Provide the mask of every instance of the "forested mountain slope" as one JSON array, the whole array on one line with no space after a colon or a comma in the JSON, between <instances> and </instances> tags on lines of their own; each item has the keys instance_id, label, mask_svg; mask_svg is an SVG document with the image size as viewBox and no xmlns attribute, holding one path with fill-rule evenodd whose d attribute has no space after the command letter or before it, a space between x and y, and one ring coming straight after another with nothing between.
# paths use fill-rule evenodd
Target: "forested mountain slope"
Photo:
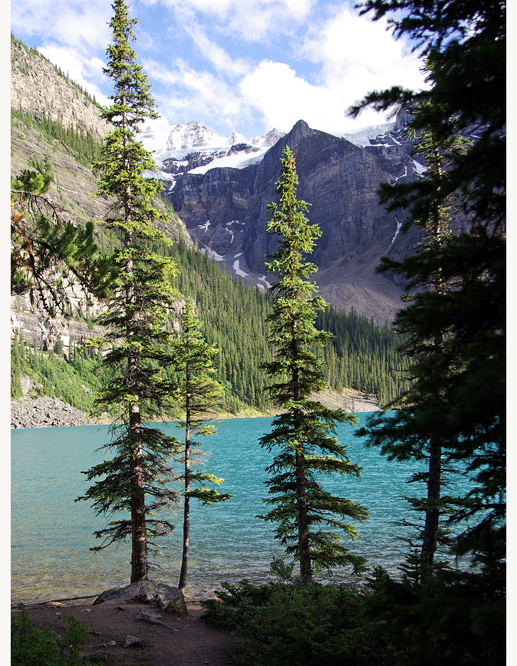
<instances>
[{"instance_id":1,"label":"forested mountain slope","mask_svg":"<svg viewBox=\"0 0 517 666\"><path fill-rule=\"evenodd\" d=\"M25 168L50 168L54 177L50 196L70 219L81 222L91 219L102 220L108 203L93 195L97 184L89 166L98 151L102 128L96 103L39 54L12 39L12 70L13 74L11 172L13 176ZM181 220L168 205L164 204L171 215L162 230L175 241L169 249L157 248L172 254L180 270L176 285L184 296L194 298L208 340L219 347L220 352L216 359L217 377L225 387L225 410L236 414L252 407L265 412L269 407L261 365L270 355L265 319L270 310L269 298L260 289L237 282L196 247ZM96 355L82 349L83 343L95 331L94 320L99 306L89 307L78 297L68 318L52 318L38 310L30 294L25 297L13 297L11 321L13 341L12 396L23 395L21 377L32 378L23 382L24 390L36 395L55 395L82 409L88 409L99 380ZM337 334L334 343L325 351L329 385L338 392L347 387L377 395L382 404L395 397L402 387L402 357L395 351L400 341L388 326L378 327L368 318L353 311L348 314L334 308L325 313L317 324ZM40 85L43 76L47 82L46 88L53 92L49 98L39 95L37 104L24 102ZM114 239L99 225L96 236L102 248L109 249ZM76 99L77 114L70 114L70 98ZM59 99L67 107L60 116Z\"/></svg>"}]
</instances>

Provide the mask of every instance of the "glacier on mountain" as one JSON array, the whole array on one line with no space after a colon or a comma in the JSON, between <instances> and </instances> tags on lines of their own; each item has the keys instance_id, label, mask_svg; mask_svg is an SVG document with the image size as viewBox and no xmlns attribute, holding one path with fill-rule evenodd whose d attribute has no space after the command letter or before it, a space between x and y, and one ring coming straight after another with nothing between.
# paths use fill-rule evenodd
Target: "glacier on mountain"
<instances>
[{"instance_id":1,"label":"glacier on mountain","mask_svg":"<svg viewBox=\"0 0 517 666\"><path fill-rule=\"evenodd\" d=\"M269 148L274 145L285 133L275 128L270 131L264 136L257 136L250 140L238 132L233 132L230 137L223 137L197 122L192 120L185 125L170 126L164 118L149 120L141 130L141 139L145 148L153 153L159 173L153 175L167 182L169 191L174 188L176 176L183 173L202 174L213 168L227 168L242 169L260 162ZM402 138L397 130L395 122L366 127L350 132L333 134L362 148L374 146L387 148L400 145Z\"/></svg>"},{"instance_id":2,"label":"glacier on mountain","mask_svg":"<svg viewBox=\"0 0 517 666\"><path fill-rule=\"evenodd\" d=\"M233 168L243 168L259 162L267 150L285 134L277 129L273 129L263 137L259 136L249 140L237 131L228 138L220 136L196 121L191 121L185 125L170 126L164 118L148 121L141 129L141 139L145 148L154 153L155 160L162 179L170 182L170 190L174 185L175 175L185 172L203 174L210 169L226 167Z\"/></svg>"}]
</instances>

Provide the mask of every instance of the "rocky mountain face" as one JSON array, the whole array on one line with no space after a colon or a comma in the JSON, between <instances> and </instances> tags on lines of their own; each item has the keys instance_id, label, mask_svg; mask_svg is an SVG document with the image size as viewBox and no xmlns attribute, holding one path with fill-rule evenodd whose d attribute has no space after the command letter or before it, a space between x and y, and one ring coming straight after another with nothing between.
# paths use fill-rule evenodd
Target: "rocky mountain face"
<instances>
[{"instance_id":1,"label":"rocky mountain face","mask_svg":"<svg viewBox=\"0 0 517 666\"><path fill-rule=\"evenodd\" d=\"M218 136L195 121L170 128L164 122L143 126L142 139L145 146L154 151L160 178L164 181L167 199L180 217L162 230L174 237L187 227L189 239L197 241L200 248L237 278L265 290L272 281L264 267L267 255L275 249L276 239L265 234L268 218L267 205L276 199L274 188L280 172L280 158L286 144L295 152L299 179L298 196L310 204L308 219L321 227L322 235L311 258L320 267L315 279L324 298L336 306L366 314L380 323L392 320L400 305L401 287L388 277L376 274L375 269L382 255L399 256L412 245L414 239L399 232L405 212L388 213L378 204L377 191L380 183L414 178L421 167L409 156L411 146L403 139L404 114L399 114L395 123L340 137L312 129L300 120L287 135L277 130L250 140L236 133L228 138ZM11 104L38 119L49 117L66 126L103 137L107 129L98 107L48 61L19 42L11 41ZM94 175L78 163L71 153L13 117L12 130L12 173L50 156L55 177L52 196L79 219L101 219L108 203L92 195L96 186Z\"/></svg>"},{"instance_id":2,"label":"rocky mountain face","mask_svg":"<svg viewBox=\"0 0 517 666\"><path fill-rule=\"evenodd\" d=\"M19 42L11 39L11 108L26 113L25 118L11 116L11 176L15 176L23 170L48 163L52 171L53 179L48 195L49 200L59 208L61 217L79 223L92 219L96 221L104 219L107 214L110 201L94 195L97 187L97 180L91 169L80 162L72 150L59 140L51 138L27 118L41 121L46 117L68 129L73 127L78 132L93 134L100 141L107 133L107 126L100 116L100 108L79 88L60 73L48 60ZM79 342L100 332L87 323L99 313L100 304L87 305L82 289L78 288L68 295L74 311L74 318L50 317L40 309L32 293L21 296L13 296L11 300L11 335L20 330L27 341L34 342L42 349L51 349L60 339L66 349L72 340ZM161 226L162 230L173 239L183 238L189 244L193 243L181 220L172 214L170 220Z\"/></svg>"},{"instance_id":3,"label":"rocky mountain face","mask_svg":"<svg viewBox=\"0 0 517 666\"><path fill-rule=\"evenodd\" d=\"M410 157L411 145L403 139L404 114L400 113L394 124L373 138L368 138L368 133L339 137L312 129L303 121L299 121L287 135L273 137L277 140L272 147L257 146L254 155L252 142L237 144L240 159L225 167L228 152L222 157L215 157L208 147L189 147L180 168L166 151L157 153L158 164L170 171L162 176L167 181L167 197L185 224L191 236L212 259L225 264L226 269L245 282L266 289L272 280L263 267L267 255L274 250L277 240L265 233L268 219L267 205L276 200L275 183L279 178L281 154L287 145L295 154L299 178L298 197L311 204L308 214L309 222L319 224L322 235L311 258L320 268L314 280L319 284L321 294L328 302L348 310L353 308L381 323L392 320L400 305L401 287L387 277L374 273L382 255L399 256L413 244L414 238L399 233L405 211L389 213L378 203L377 191L381 183L414 178L422 167ZM243 153L252 157L244 160ZM204 156L206 163L200 168Z\"/></svg>"},{"instance_id":4,"label":"rocky mountain face","mask_svg":"<svg viewBox=\"0 0 517 666\"><path fill-rule=\"evenodd\" d=\"M60 122L65 128L73 128L84 133L91 132L101 141L108 131L107 123L100 117L100 110L84 92L74 84L49 61L40 55L37 51L28 48L20 42L11 40L11 107L21 110L40 121L45 117Z\"/></svg>"}]
</instances>

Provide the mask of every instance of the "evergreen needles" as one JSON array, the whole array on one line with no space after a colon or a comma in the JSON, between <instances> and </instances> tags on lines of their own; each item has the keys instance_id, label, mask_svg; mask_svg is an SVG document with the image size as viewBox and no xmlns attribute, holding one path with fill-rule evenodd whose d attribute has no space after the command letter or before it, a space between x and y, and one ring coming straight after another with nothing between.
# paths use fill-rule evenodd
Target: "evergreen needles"
<instances>
[{"instance_id":1,"label":"evergreen needles","mask_svg":"<svg viewBox=\"0 0 517 666\"><path fill-rule=\"evenodd\" d=\"M173 527L168 519L160 517L161 512L171 509L177 499L177 491L170 488L172 457L178 442L148 422L164 419L172 387L164 376L163 367L169 360L165 345L170 344L169 313L179 293L172 288L169 277L176 271L172 260L158 254L150 248L151 241L169 241L154 225L162 216L152 201L160 188L158 182L144 177L145 171L154 169L152 157L137 139L140 123L147 117L156 117L146 78L136 60L131 44L134 37L127 7L122 0L115 0L112 22L113 42L107 47L108 67L105 71L112 78L115 88L112 105L102 115L112 123L113 129L106 138L101 157L94 167L100 174L99 193L109 197L113 203L107 224L119 234L121 244L112 257L119 274L109 306L100 319L108 332L96 342L107 350L103 363L115 373L98 396L97 405L102 409L118 406L120 424L113 427L113 438L105 447L116 452L113 458L93 467L86 473L89 481L99 478L82 499L91 499L98 514L129 513L131 519L117 519L95 534L105 540L95 550L103 548L113 542L130 537L132 545L131 583L148 578L148 541L172 532Z\"/></svg>"},{"instance_id":2,"label":"evergreen needles","mask_svg":"<svg viewBox=\"0 0 517 666\"><path fill-rule=\"evenodd\" d=\"M350 519L362 522L368 518L368 510L350 500L333 496L325 490L317 477L318 473L329 474L334 472L359 476L360 468L349 461L345 449L335 438L335 424L347 421L354 424L356 419L341 409L333 410L312 399L311 394L325 388L321 362L315 351L329 340L330 334L316 329L314 323L318 312L326 306L321 297L311 297L316 287L307 279L317 268L304 260L304 255L311 252L315 241L321 232L316 225L309 225L304 213L309 206L296 198L297 177L294 154L286 147L281 162L281 175L276 187L279 202L269 206L272 217L266 232L280 236L280 244L266 268L279 277L270 289L274 293L273 310L268 319L271 328L270 341L273 347L273 360L265 364L266 372L278 380L268 389L274 401L284 412L273 420L273 431L261 438L260 443L270 452L278 446L280 450L267 470L272 475L268 483L270 497L264 501L275 507L262 518L278 523L276 536L299 561L302 582L312 582L313 568L320 570L351 563L358 572L364 565L363 559L348 552L335 532L323 530L323 526L344 530L351 539L357 538L356 528L343 521Z\"/></svg>"},{"instance_id":3,"label":"evergreen needles","mask_svg":"<svg viewBox=\"0 0 517 666\"><path fill-rule=\"evenodd\" d=\"M176 396L185 418L180 424L186 430L182 447L184 463L184 473L178 477L184 481L183 541L182 562L178 587L183 593L186 587L190 538L190 498L199 499L204 505L229 499L232 495L219 493L215 489L206 487L207 483L219 485L223 480L213 475L195 468L195 454L200 454L201 443L195 438L215 434L215 426L205 423L210 417L210 410L222 403L223 387L210 376L215 372L212 359L218 350L203 339L200 323L194 311L192 300L188 298L182 312L180 337L175 341L173 350L175 363L179 377L176 389Z\"/></svg>"},{"instance_id":4,"label":"evergreen needles","mask_svg":"<svg viewBox=\"0 0 517 666\"><path fill-rule=\"evenodd\" d=\"M403 350L414 360L411 369L412 384L400 400L402 408L387 419L373 417L365 430L358 431L392 458L428 459L428 472L416 479L426 483L427 498L415 504L426 513L421 552L424 574L431 574L440 514L449 513L449 522L459 523L465 531L453 542L452 553L470 556L485 574L485 593L499 597L505 591L506 535L506 306L505 262L506 246L506 101L505 78L506 32L504 0L493 2L447 2L426 3L419 0L368 0L361 5L363 12L373 12L375 20L387 14L396 34L409 37L426 60L426 90L416 93L395 88L370 94L351 113L371 104L378 109L404 103L412 115L410 123L425 154L428 170L411 183L383 185L380 199L390 207L408 209L407 226L414 223L428 231L432 238L420 251L399 261L384 260L380 268L403 277L415 292L395 319L398 329L408 336ZM442 464L469 475L474 483L467 496L454 501L439 494L445 484L440 477ZM467 232L455 236L444 233L443 224L452 214L467 221Z\"/></svg>"}]
</instances>

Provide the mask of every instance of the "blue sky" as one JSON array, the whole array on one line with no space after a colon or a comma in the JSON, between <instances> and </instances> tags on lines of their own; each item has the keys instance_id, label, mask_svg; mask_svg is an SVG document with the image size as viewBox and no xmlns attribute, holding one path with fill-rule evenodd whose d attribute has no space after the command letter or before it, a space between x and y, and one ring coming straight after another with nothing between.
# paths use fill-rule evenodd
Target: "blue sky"
<instances>
[{"instance_id":1,"label":"blue sky","mask_svg":"<svg viewBox=\"0 0 517 666\"><path fill-rule=\"evenodd\" d=\"M170 125L196 120L225 137L236 131L249 138L263 134L274 127L287 131L301 118L317 129L337 133L386 120L369 111L353 122L344 115L347 107L370 91L396 84L416 89L424 86L419 61L402 40L395 41L384 24L359 15L351 3L328 0L134 0L130 3L130 16L139 18L135 30L138 40L134 47L148 77L159 112ZM102 73L106 46L110 39L109 21L112 13L110 0L15 0L11 6L11 30L17 38L40 51L104 104L108 103L110 80Z\"/></svg>"}]
</instances>

